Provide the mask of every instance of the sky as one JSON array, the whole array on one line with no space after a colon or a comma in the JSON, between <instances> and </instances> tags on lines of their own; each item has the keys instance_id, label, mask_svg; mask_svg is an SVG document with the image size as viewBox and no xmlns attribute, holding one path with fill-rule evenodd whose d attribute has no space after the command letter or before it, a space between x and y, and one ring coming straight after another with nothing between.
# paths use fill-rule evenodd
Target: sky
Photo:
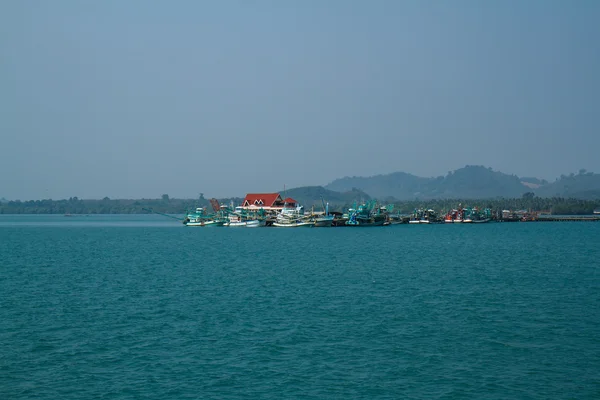
<instances>
[{"instance_id":1,"label":"sky","mask_svg":"<svg viewBox=\"0 0 600 400\"><path fill-rule=\"evenodd\" d=\"M582 169L600 173L600 1L509 0L471 1L395 0L228 0L120 1L0 1L0 199L123 198L158 198L163 194L179 198L244 196L247 192L272 192L300 186L322 185L346 176L369 176L402 171L421 176L439 176L467 165L483 165L505 173L550 179Z\"/></svg>"}]
</instances>

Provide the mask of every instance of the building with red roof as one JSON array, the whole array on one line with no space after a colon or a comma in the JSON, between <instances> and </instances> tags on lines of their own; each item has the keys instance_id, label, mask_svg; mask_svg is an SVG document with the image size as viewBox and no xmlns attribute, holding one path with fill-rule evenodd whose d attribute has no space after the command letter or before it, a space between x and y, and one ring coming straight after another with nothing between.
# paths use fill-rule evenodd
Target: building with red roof
<instances>
[{"instance_id":1,"label":"building with red roof","mask_svg":"<svg viewBox=\"0 0 600 400\"><path fill-rule=\"evenodd\" d=\"M261 208L267 211L271 210L276 211L280 211L285 205L294 207L297 205L297 201L291 198L282 199L279 193L248 193L245 197L241 205L243 209L259 209Z\"/></svg>"}]
</instances>

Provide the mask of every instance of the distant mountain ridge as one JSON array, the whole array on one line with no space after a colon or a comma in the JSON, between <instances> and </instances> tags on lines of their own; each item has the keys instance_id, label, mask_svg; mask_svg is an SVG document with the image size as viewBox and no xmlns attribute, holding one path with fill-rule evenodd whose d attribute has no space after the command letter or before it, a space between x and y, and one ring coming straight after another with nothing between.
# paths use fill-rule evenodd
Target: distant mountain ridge
<instances>
[{"instance_id":1,"label":"distant mountain ridge","mask_svg":"<svg viewBox=\"0 0 600 400\"><path fill-rule=\"evenodd\" d=\"M585 199L589 200L596 199L600 199L600 174L589 172L582 169L578 174L571 173L567 176L563 175L554 182L544 185L533 191L538 197L559 197Z\"/></svg>"},{"instance_id":2,"label":"distant mountain ridge","mask_svg":"<svg viewBox=\"0 0 600 400\"><path fill-rule=\"evenodd\" d=\"M382 204L394 203L398 212L409 212L428 203L433 207L445 210L456 206L458 199L474 204L479 200L480 206L503 208L518 207L549 211L555 214L589 214L600 208L600 174L580 170L578 174L563 175L551 183L538 178L509 175L481 166L467 166L438 177L425 178L402 172L366 177L348 177L337 179L325 186L308 186L288 189L280 195L295 199L307 209L321 210L324 203L330 203L330 210L340 211L355 203L367 201L375 198ZM145 213L150 209L159 213L179 213L199 207L210 207L209 200L202 195L196 199L175 199L165 194L159 199L123 199L81 200L76 197L61 200L9 201L0 197L0 214L116 214ZM241 204L243 199L239 197L218 199L220 203L233 206Z\"/></svg>"},{"instance_id":3,"label":"distant mountain ridge","mask_svg":"<svg viewBox=\"0 0 600 400\"><path fill-rule=\"evenodd\" d=\"M321 186L305 186L286 190L285 197L290 197L297 201L306 208L312 207L321 208L323 203L329 203L332 205L350 204L355 201L366 201L371 200L371 196L366 193L365 192L355 188L341 192L329 190Z\"/></svg>"},{"instance_id":4,"label":"distant mountain ridge","mask_svg":"<svg viewBox=\"0 0 600 400\"><path fill-rule=\"evenodd\" d=\"M343 177L328 184L323 188L336 192L347 192L351 190L360 190L373 197L384 200L397 200L402 201L420 199L461 199L510 198L521 197L524 193L532 192L539 197L571 197L585 199L600 199L600 174L596 174L582 170L576 175L563 176L553 183L549 183L545 180L531 177L520 178L515 175L510 175L482 166L467 166L450 172L445 176L428 178L420 177L404 172L399 172L368 177Z\"/></svg>"},{"instance_id":5,"label":"distant mountain ridge","mask_svg":"<svg viewBox=\"0 0 600 400\"><path fill-rule=\"evenodd\" d=\"M533 177L519 177L492 170L488 167L467 165L443 176L425 178L404 172L397 172L366 177L346 177L337 179L324 186L307 186L288 189L280 195L293 198L306 207L322 207L322 201L335 205L346 205L375 198L383 203L404 201L439 200L461 199L465 200L508 199L520 198L527 193L543 198L558 198L586 200L600 200L600 175L583 169L576 174L564 175L552 182ZM181 199L183 208L210 205L201 195L201 199ZM89 200L94 208L105 213L110 198L106 197L102 200ZM15 203L2 197L0 201L0 212L4 209L19 213L20 208L10 204ZM241 204L243 197L219 198L222 204ZM145 199L130 199L135 210L135 203L143 204ZM78 201L77 197L69 198L69 203ZM36 200L36 207L47 209L47 205L38 205ZM118 209L123 211L122 204L118 203ZM99 201L101 206L95 206Z\"/></svg>"}]
</instances>

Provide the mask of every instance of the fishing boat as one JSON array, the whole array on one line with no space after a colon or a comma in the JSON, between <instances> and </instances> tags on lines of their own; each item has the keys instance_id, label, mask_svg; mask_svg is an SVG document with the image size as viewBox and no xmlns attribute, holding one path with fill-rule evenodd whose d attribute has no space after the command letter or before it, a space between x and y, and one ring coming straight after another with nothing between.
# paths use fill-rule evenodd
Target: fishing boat
<instances>
[{"instance_id":1,"label":"fishing boat","mask_svg":"<svg viewBox=\"0 0 600 400\"><path fill-rule=\"evenodd\" d=\"M216 215L207 213L206 208L202 207L197 207L195 212L187 213L185 219L184 217L183 224L186 226L210 227L217 226L222 226L224 221Z\"/></svg>"},{"instance_id":2,"label":"fishing boat","mask_svg":"<svg viewBox=\"0 0 600 400\"><path fill-rule=\"evenodd\" d=\"M444 222L447 223L462 223L463 221L464 215L464 211L463 209L459 207L458 209L454 209L448 212L444 218Z\"/></svg>"},{"instance_id":3,"label":"fishing boat","mask_svg":"<svg viewBox=\"0 0 600 400\"><path fill-rule=\"evenodd\" d=\"M473 212L474 212L472 208L467 208L463 210L463 215L464 215L463 219L463 223L472 223L473 221Z\"/></svg>"},{"instance_id":4,"label":"fishing boat","mask_svg":"<svg viewBox=\"0 0 600 400\"><path fill-rule=\"evenodd\" d=\"M487 208L480 210L478 208L474 208L472 213L471 215L472 219L472 223L486 223L490 221L491 219L491 209Z\"/></svg>"},{"instance_id":5,"label":"fishing boat","mask_svg":"<svg viewBox=\"0 0 600 400\"><path fill-rule=\"evenodd\" d=\"M410 217L409 224L420 224L422 219L424 218L424 213L422 209L414 209L412 214Z\"/></svg>"},{"instance_id":6,"label":"fishing boat","mask_svg":"<svg viewBox=\"0 0 600 400\"><path fill-rule=\"evenodd\" d=\"M321 200L323 207L324 211L324 215L315 215L313 218L315 227L329 227L333 226L334 220L334 215L330 215L329 212L329 203L325 204L325 203L322 197L321 196Z\"/></svg>"},{"instance_id":7,"label":"fishing boat","mask_svg":"<svg viewBox=\"0 0 600 400\"><path fill-rule=\"evenodd\" d=\"M491 210L488 208L481 210L476 207L470 208L472 207L462 208L459 204L459 209L454 209L448 212L445 217L444 220L445 223L485 223L491 221Z\"/></svg>"},{"instance_id":8,"label":"fishing boat","mask_svg":"<svg viewBox=\"0 0 600 400\"><path fill-rule=\"evenodd\" d=\"M261 227L266 225L266 220L261 220L255 219L251 220L231 219L230 220L224 223L223 222L223 226L228 227L249 227L247 228L256 227Z\"/></svg>"},{"instance_id":9,"label":"fishing boat","mask_svg":"<svg viewBox=\"0 0 600 400\"><path fill-rule=\"evenodd\" d=\"M273 222L271 226L288 228L291 227L312 227L315 225L315 221L308 216L290 216L292 215L284 216L278 214L275 222Z\"/></svg>"},{"instance_id":10,"label":"fishing boat","mask_svg":"<svg viewBox=\"0 0 600 400\"><path fill-rule=\"evenodd\" d=\"M224 211L227 215L227 221L223 223L223 226L228 227L261 227L266 225L266 220L263 215L259 215L259 213L250 214L240 206L238 206L232 212L229 208L224 208Z\"/></svg>"},{"instance_id":11,"label":"fishing boat","mask_svg":"<svg viewBox=\"0 0 600 400\"><path fill-rule=\"evenodd\" d=\"M277 214L276 219L272 224L272 226L279 227L312 227L315 225L315 221L309 215L305 215L304 211L304 207L299 205L296 203L289 204L285 203L281 211Z\"/></svg>"},{"instance_id":12,"label":"fishing boat","mask_svg":"<svg viewBox=\"0 0 600 400\"><path fill-rule=\"evenodd\" d=\"M343 213L339 212L331 212L333 218L332 222L332 226L337 227L347 226L346 225L347 220L348 222L348 216Z\"/></svg>"},{"instance_id":13,"label":"fishing boat","mask_svg":"<svg viewBox=\"0 0 600 400\"><path fill-rule=\"evenodd\" d=\"M277 221L272 224L272 226L285 228L302 227L312 227L316 224L315 223L314 221L306 220L292 220L288 221Z\"/></svg>"},{"instance_id":14,"label":"fishing boat","mask_svg":"<svg viewBox=\"0 0 600 400\"><path fill-rule=\"evenodd\" d=\"M317 227L331 227L333 224L334 220L334 216L332 215L323 215L325 216L321 216L314 218L314 226Z\"/></svg>"},{"instance_id":15,"label":"fishing boat","mask_svg":"<svg viewBox=\"0 0 600 400\"><path fill-rule=\"evenodd\" d=\"M427 224L434 223L438 221L435 211L432 209L415 209L410 217L408 224Z\"/></svg>"},{"instance_id":16,"label":"fishing boat","mask_svg":"<svg viewBox=\"0 0 600 400\"><path fill-rule=\"evenodd\" d=\"M376 201L371 201L360 205L358 208L355 207L349 210L349 218L346 222L346 226L360 226L364 227L369 226L383 226L388 219L387 214L381 211L381 209L376 207Z\"/></svg>"},{"instance_id":17,"label":"fishing boat","mask_svg":"<svg viewBox=\"0 0 600 400\"><path fill-rule=\"evenodd\" d=\"M455 218L458 216L458 210L454 209L450 211L445 215L444 220L445 223L453 223Z\"/></svg>"}]
</instances>

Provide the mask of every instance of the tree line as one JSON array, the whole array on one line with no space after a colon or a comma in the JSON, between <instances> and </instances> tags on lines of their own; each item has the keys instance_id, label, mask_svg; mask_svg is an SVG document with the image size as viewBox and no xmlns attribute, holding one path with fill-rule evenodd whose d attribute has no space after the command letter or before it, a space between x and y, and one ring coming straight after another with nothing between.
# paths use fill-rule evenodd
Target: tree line
<instances>
[{"instance_id":1,"label":"tree line","mask_svg":"<svg viewBox=\"0 0 600 400\"><path fill-rule=\"evenodd\" d=\"M443 212L460 207L476 207L480 209L488 208L494 211L509 210L515 211L522 210L537 212L546 212L555 215L587 215L592 214L594 210L600 209L600 200L586 200L571 198L554 197L550 198L544 198L535 196L531 193L527 193L523 197L515 198L481 199L477 200L467 199L421 200L407 201L399 203L394 203L394 212L403 213L410 213L419 208L429 208L439 212Z\"/></svg>"},{"instance_id":2,"label":"tree line","mask_svg":"<svg viewBox=\"0 0 600 400\"><path fill-rule=\"evenodd\" d=\"M210 207L210 202L201 195L198 199L177 199L164 195L159 199L110 199L106 197L101 200L83 200L76 197L60 200L54 200L4 201L0 203L0 214L140 214L153 212L172 214L183 214L198 207ZM513 210L543 211L556 215L579 215L592 214L594 210L600 209L600 200L586 200L556 197L548 198L537 197L532 193L527 193L519 198L475 199L416 200L406 201L382 201L381 205L393 204L393 213L407 214L412 213L415 209L424 208L433 209L438 212L445 212L460 206L467 207L489 208L494 211L506 209ZM355 204L352 203L329 204L332 211L343 211ZM241 204L242 198L219 199L220 204Z\"/></svg>"}]
</instances>

